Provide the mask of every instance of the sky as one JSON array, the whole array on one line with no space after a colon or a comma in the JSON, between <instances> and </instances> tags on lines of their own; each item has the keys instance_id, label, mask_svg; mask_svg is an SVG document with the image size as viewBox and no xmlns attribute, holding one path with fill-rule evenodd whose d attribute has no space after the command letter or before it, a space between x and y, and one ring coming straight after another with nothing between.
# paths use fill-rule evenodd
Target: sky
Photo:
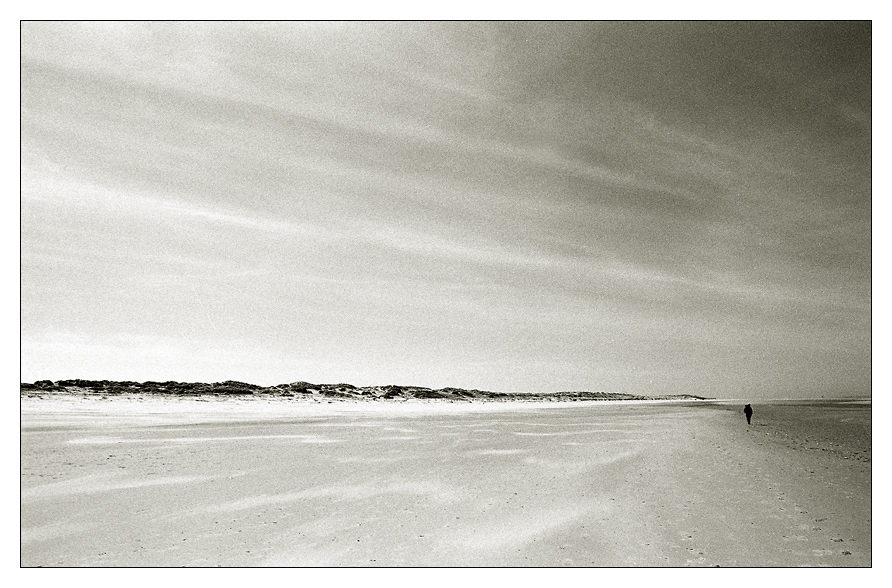
<instances>
[{"instance_id":1,"label":"sky","mask_svg":"<svg viewBox=\"0 0 892 588\"><path fill-rule=\"evenodd\" d=\"M241 381L264 385L293 382L451 386L507 392L594 391L760 399L863 396L871 395L871 25L863 22L435 22L261 23L23 22L21 41L21 379Z\"/></svg>"}]
</instances>

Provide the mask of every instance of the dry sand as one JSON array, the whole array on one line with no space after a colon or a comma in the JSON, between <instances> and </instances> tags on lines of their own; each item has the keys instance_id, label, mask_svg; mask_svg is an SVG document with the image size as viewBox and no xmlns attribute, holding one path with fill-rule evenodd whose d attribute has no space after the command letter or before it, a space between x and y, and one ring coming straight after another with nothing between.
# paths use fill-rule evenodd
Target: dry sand
<instances>
[{"instance_id":1,"label":"dry sand","mask_svg":"<svg viewBox=\"0 0 892 588\"><path fill-rule=\"evenodd\" d=\"M867 403L756 403L752 426L747 426L740 403L403 403L325 403L251 400L185 400L59 397L22 399L21 563L25 566L871 566L871 405Z\"/></svg>"}]
</instances>

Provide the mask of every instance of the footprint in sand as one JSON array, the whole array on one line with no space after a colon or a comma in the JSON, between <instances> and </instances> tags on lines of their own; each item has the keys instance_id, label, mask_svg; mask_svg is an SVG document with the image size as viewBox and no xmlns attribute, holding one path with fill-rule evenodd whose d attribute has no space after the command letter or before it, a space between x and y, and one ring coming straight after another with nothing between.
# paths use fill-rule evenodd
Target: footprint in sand
<instances>
[{"instance_id":1,"label":"footprint in sand","mask_svg":"<svg viewBox=\"0 0 892 588\"><path fill-rule=\"evenodd\" d=\"M786 541L796 541L807 542L808 538L802 535L795 535L791 536L783 536L783 540Z\"/></svg>"}]
</instances>

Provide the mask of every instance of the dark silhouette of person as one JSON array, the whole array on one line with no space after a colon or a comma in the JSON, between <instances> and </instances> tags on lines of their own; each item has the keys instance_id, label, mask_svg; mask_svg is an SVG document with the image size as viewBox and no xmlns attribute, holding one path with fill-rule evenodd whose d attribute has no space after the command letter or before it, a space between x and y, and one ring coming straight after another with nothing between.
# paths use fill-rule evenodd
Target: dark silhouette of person
<instances>
[{"instance_id":1,"label":"dark silhouette of person","mask_svg":"<svg viewBox=\"0 0 892 588\"><path fill-rule=\"evenodd\" d=\"M743 411L746 417L748 425L749 423L750 425L752 414L753 414L753 410L750 404L746 404Z\"/></svg>"}]
</instances>

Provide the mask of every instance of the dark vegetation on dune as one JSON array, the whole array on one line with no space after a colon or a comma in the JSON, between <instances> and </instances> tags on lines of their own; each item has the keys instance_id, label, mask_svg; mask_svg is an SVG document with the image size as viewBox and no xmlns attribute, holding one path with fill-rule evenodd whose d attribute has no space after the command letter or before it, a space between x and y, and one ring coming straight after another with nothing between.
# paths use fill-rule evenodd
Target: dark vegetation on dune
<instances>
[{"instance_id":1,"label":"dark vegetation on dune","mask_svg":"<svg viewBox=\"0 0 892 588\"><path fill-rule=\"evenodd\" d=\"M706 399L695 395L640 396L628 394L583 391L544 393L500 393L474 389L468 390L450 387L434 389L424 387L395 385L360 387L345 383L335 384L317 384L301 381L267 387L230 380L213 383L188 383L172 381L161 382L149 381L145 382L73 379L54 382L47 380L21 384L21 393L32 396L46 394L94 394L101 395L142 394L176 396L259 396L263 397L352 399L367 400L394 400L427 399L458 401L581 401L585 400Z\"/></svg>"}]
</instances>

